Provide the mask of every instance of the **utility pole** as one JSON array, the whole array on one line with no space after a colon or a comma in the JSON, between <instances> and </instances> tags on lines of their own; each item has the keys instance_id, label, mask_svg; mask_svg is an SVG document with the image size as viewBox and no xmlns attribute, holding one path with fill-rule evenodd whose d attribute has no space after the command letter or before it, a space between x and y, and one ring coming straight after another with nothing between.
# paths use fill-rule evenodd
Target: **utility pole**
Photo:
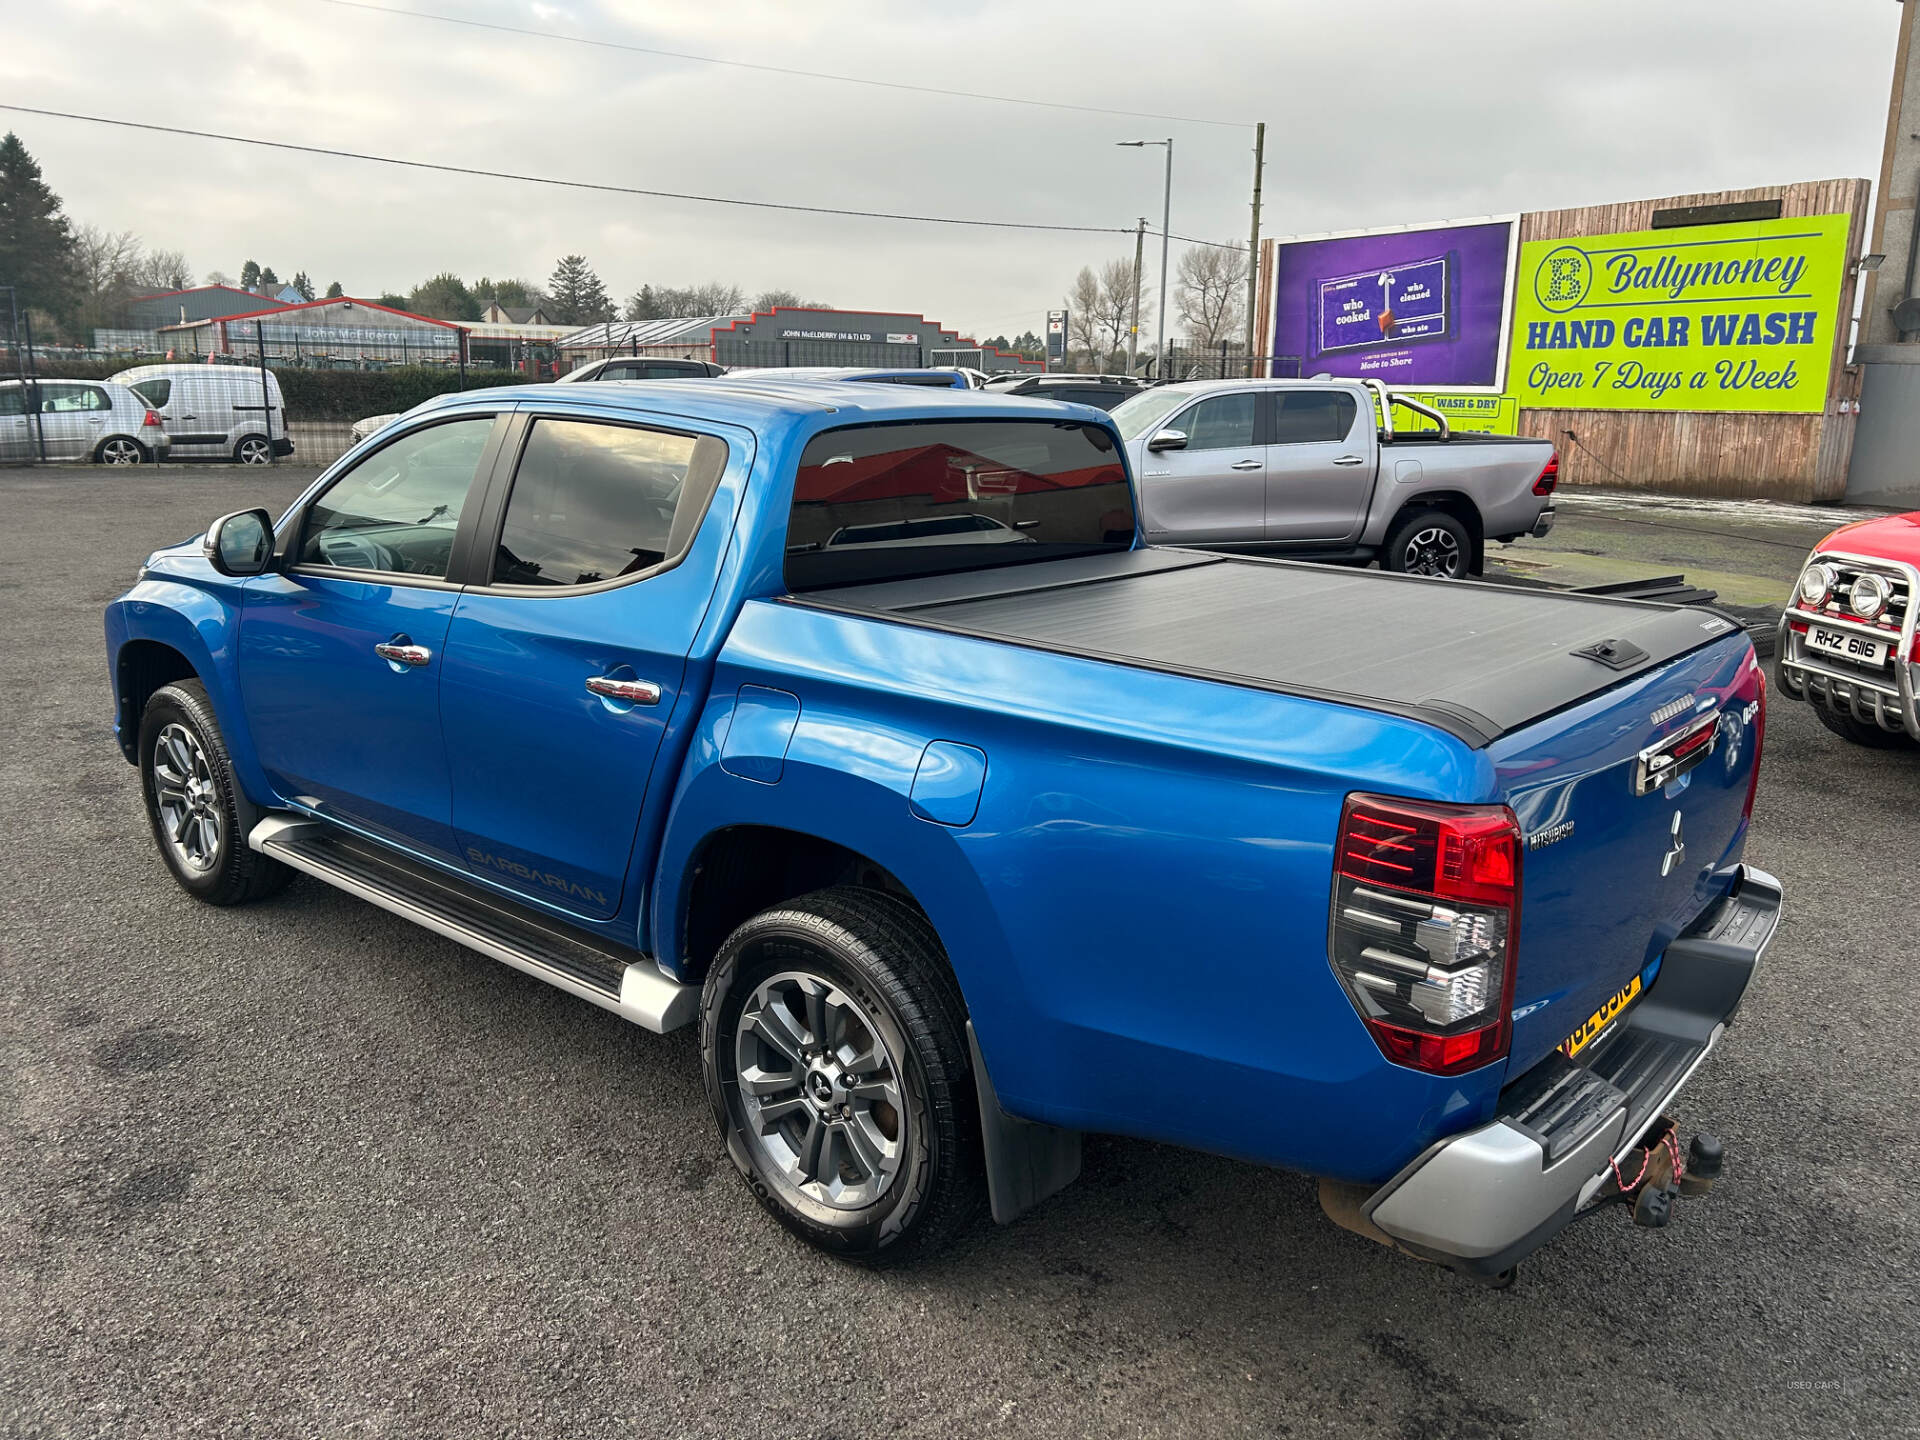
<instances>
[{"instance_id":1,"label":"utility pole","mask_svg":"<svg viewBox=\"0 0 1920 1440\"><path fill-rule=\"evenodd\" d=\"M1128 357L1128 375L1133 375L1137 369L1137 352L1139 328L1139 316L1144 236L1148 219L1143 216L1139 220L1136 232L1136 248L1134 260L1132 284L1132 310L1129 334Z\"/></svg>"},{"instance_id":2,"label":"utility pole","mask_svg":"<svg viewBox=\"0 0 1920 1440\"><path fill-rule=\"evenodd\" d=\"M1165 361L1165 342L1168 258L1170 245L1170 203L1173 172L1173 139L1169 137L1165 140L1166 152L1166 173L1163 206L1162 252L1159 298L1158 302L1156 354L1157 360L1157 373L1162 379L1166 378Z\"/></svg>"},{"instance_id":3,"label":"utility pole","mask_svg":"<svg viewBox=\"0 0 1920 1440\"><path fill-rule=\"evenodd\" d=\"M1252 375L1260 325L1256 312L1257 305L1264 139L1265 123L1260 121L1256 127L1254 154L1254 174L1251 207L1252 216L1248 260L1248 282L1246 306L1246 363L1248 377Z\"/></svg>"}]
</instances>

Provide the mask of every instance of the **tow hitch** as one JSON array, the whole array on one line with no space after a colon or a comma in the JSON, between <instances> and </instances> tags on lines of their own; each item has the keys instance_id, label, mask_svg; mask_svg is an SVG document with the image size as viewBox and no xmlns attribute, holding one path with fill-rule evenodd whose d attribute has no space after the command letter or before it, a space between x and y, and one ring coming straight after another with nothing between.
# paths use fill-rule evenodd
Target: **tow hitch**
<instances>
[{"instance_id":1,"label":"tow hitch","mask_svg":"<svg viewBox=\"0 0 1920 1440\"><path fill-rule=\"evenodd\" d=\"M1684 1161L1681 1156L1676 1125L1670 1116L1662 1116L1624 1160L1611 1163L1612 1174L1586 1214L1615 1203L1631 1205L1633 1224L1646 1228L1663 1228L1671 1223L1673 1202L1679 1196L1705 1195L1720 1175L1725 1153L1717 1137L1703 1131L1691 1138Z\"/></svg>"}]
</instances>

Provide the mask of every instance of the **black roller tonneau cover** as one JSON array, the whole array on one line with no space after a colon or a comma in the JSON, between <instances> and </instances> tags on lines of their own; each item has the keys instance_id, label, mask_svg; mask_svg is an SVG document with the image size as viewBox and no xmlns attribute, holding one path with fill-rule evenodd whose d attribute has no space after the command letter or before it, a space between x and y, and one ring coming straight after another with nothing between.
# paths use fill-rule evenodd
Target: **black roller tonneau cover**
<instances>
[{"instance_id":1,"label":"black roller tonneau cover","mask_svg":"<svg viewBox=\"0 0 1920 1440\"><path fill-rule=\"evenodd\" d=\"M1724 616L1699 608L1336 568L1306 563L1168 549L1149 549L813 592L792 602L850 611L1053 651L1356 705L1422 720L1479 747L1738 630ZM1607 659L1575 653L1599 645Z\"/></svg>"}]
</instances>

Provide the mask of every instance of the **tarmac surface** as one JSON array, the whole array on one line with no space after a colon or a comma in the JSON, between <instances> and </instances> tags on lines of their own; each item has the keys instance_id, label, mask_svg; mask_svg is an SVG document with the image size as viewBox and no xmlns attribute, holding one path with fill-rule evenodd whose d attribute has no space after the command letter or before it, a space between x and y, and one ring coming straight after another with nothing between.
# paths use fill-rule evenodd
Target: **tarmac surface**
<instances>
[{"instance_id":1,"label":"tarmac surface","mask_svg":"<svg viewBox=\"0 0 1920 1440\"><path fill-rule=\"evenodd\" d=\"M237 507L287 502L312 471L192 467L116 472L79 468L0 471L0 676L9 721L0 774L12 878L0 902L0 1435L1023 1436L1122 1435L1407 1437L1901 1435L1917 1428L1919 993L1912 976L1920 751L1857 751L1828 734L1805 707L1774 700L1750 859L1785 880L1788 917L1735 1027L1680 1100L1680 1120L1726 1141L1726 1177L1663 1232L1635 1231L1615 1212L1575 1227L1522 1267L1514 1289L1489 1292L1331 1227L1304 1178L1136 1141L1091 1139L1081 1182L1011 1228L983 1227L921 1269L871 1275L810 1252L763 1215L720 1152L689 1032L658 1038L308 879L252 908L211 910L179 891L152 850L133 771L114 748L99 615L148 552ZM1831 517L1741 516L1579 495L1552 536L1501 557L1551 579L1621 567L1729 576L1764 605Z\"/></svg>"}]
</instances>

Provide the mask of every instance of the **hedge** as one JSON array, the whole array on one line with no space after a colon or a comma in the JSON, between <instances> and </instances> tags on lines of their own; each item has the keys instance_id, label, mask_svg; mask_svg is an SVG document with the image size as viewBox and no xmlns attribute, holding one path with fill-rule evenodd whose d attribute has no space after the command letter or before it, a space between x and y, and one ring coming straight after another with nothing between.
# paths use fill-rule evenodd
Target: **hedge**
<instances>
[{"instance_id":1,"label":"hedge","mask_svg":"<svg viewBox=\"0 0 1920 1440\"><path fill-rule=\"evenodd\" d=\"M382 370L331 370L290 366L270 368L279 380L290 422L352 422L371 415L402 412L434 396L453 392L531 382L517 373L479 367L469 368L464 387L458 369L421 366L399 367ZM69 359L36 354L35 372L42 378L105 379L144 361Z\"/></svg>"}]
</instances>

